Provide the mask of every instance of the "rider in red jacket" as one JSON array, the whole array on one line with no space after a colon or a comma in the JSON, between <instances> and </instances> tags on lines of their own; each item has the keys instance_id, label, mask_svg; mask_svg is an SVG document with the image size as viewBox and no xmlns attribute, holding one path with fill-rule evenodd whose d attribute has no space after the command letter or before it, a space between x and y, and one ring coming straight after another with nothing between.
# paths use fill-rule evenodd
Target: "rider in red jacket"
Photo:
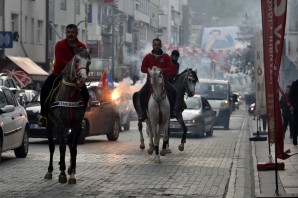
<instances>
[{"instance_id":1,"label":"rider in red jacket","mask_svg":"<svg viewBox=\"0 0 298 198\"><path fill-rule=\"evenodd\" d=\"M51 75L47 78L43 85L41 89L40 95L41 111L41 116L38 122L39 126L46 127L47 123L47 116L49 107L48 100L46 103L46 98L47 98L53 86L54 82L59 82L61 77L60 75L65 66L68 64L75 54L74 47L81 47L87 49L85 45L77 39L78 31L77 26L73 24L66 25L66 38L57 42L55 46L55 57L54 68ZM86 86L83 86L81 92L81 93L85 107L86 107L89 99L89 94Z\"/></svg>"},{"instance_id":2,"label":"rider in red jacket","mask_svg":"<svg viewBox=\"0 0 298 198\"><path fill-rule=\"evenodd\" d=\"M140 114L139 116L139 120L143 122L145 118L146 120L146 113L148 99L148 95L150 87L149 76L148 68L152 69L153 66L156 66L162 70L164 76L165 82L165 87L167 91L169 96L169 100L171 108L171 117L175 117L177 114L177 109L175 104L174 103L176 98L177 92L176 88L167 81L175 76L176 76L177 72L173 66L169 55L165 53L161 50L162 44L161 40L159 38L155 38L152 43L153 50L151 52L145 56L142 62L141 70L142 72L147 74L147 80L143 87L141 88L140 93L140 101L142 112L141 116Z\"/></svg>"}]
</instances>

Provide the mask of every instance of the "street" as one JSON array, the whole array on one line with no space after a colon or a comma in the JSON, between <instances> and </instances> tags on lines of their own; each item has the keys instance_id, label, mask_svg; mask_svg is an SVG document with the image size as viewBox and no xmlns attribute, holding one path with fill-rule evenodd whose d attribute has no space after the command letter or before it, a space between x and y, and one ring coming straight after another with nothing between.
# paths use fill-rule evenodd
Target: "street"
<instances>
[{"instance_id":1,"label":"street","mask_svg":"<svg viewBox=\"0 0 298 198\"><path fill-rule=\"evenodd\" d=\"M53 180L47 180L43 179L49 162L49 153L46 139L30 139L29 155L23 159L15 158L13 151L3 153L0 165L0 197L160 197L164 196L171 197L226 197L231 182L231 174L233 174L233 161L237 144L243 124L248 115L243 104L239 109L232 113L230 124L230 131L216 126L212 137L196 138L187 138L184 151L180 152L178 148L181 138L171 137L170 142L171 153L161 158L161 164L154 163L154 155L147 155L148 139L144 128L144 134L146 145L145 150L140 150L139 132L137 130L137 122L132 121L130 130L121 132L117 142L109 142L105 136L87 137L85 145L78 145L77 167L76 174L77 184L73 185L58 183L59 169L58 165L59 157L59 148L57 144L55 149ZM69 154L67 149L66 160L68 166Z\"/></svg>"}]
</instances>

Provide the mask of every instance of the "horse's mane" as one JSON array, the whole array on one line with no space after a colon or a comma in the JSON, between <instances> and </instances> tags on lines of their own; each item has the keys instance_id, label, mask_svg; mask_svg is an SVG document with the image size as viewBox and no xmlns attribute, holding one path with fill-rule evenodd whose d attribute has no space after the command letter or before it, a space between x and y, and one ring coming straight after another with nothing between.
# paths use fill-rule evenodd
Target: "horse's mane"
<instances>
[{"instance_id":1,"label":"horse's mane","mask_svg":"<svg viewBox=\"0 0 298 198\"><path fill-rule=\"evenodd\" d=\"M178 80L176 79L180 79L178 78L180 77L189 71L190 71L194 78L195 78L196 82L198 81L198 77L196 72L193 70L191 69L193 68L188 68L186 69L182 72L176 76L174 82Z\"/></svg>"}]
</instances>

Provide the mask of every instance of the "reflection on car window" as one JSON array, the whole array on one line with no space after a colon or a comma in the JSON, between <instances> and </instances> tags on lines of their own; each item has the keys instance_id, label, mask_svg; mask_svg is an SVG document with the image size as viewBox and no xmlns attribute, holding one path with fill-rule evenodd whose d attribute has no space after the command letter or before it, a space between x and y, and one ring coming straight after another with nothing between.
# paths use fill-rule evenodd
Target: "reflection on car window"
<instances>
[{"instance_id":1,"label":"reflection on car window","mask_svg":"<svg viewBox=\"0 0 298 198\"><path fill-rule=\"evenodd\" d=\"M200 99L196 97L191 97L193 98L188 98L185 100L187 107L187 109L200 109L202 105Z\"/></svg>"},{"instance_id":2,"label":"reflection on car window","mask_svg":"<svg viewBox=\"0 0 298 198\"><path fill-rule=\"evenodd\" d=\"M203 83L199 83L197 87L196 86L197 93L208 99L218 99L223 100L221 99L226 99L227 95L227 91L228 89L227 84L209 83L205 83L201 82Z\"/></svg>"},{"instance_id":3,"label":"reflection on car window","mask_svg":"<svg viewBox=\"0 0 298 198\"><path fill-rule=\"evenodd\" d=\"M5 96L3 92L1 90L0 93L0 108L2 108L8 104Z\"/></svg>"},{"instance_id":4,"label":"reflection on car window","mask_svg":"<svg viewBox=\"0 0 298 198\"><path fill-rule=\"evenodd\" d=\"M16 102L12 94L9 90L3 90L3 91L5 94L7 98L8 105L11 105L16 106Z\"/></svg>"}]
</instances>

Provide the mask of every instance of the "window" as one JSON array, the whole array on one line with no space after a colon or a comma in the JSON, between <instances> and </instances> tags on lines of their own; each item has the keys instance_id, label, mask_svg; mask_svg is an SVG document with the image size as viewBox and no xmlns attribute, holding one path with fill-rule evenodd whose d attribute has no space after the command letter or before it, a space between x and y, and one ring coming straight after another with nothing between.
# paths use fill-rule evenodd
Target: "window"
<instances>
[{"instance_id":1,"label":"window","mask_svg":"<svg viewBox=\"0 0 298 198\"><path fill-rule=\"evenodd\" d=\"M16 106L16 102L13 95L12 94L9 90L5 90L5 88L3 91L6 96L8 104L9 105L11 105Z\"/></svg>"},{"instance_id":2,"label":"window","mask_svg":"<svg viewBox=\"0 0 298 198\"><path fill-rule=\"evenodd\" d=\"M19 20L18 22L19 18L18 14L11 14L11 31L13 32L18 31L18 26Z\"/></svg>"},{"instance_id":3,"label":"window","mask_svg":"<svg viewBox=\"0 0 298 198\"><path fill-rule=\"evenodd\" d=\"M6 106L8 104L5 96L3 92L1 90L0 92L0 108L2 108Z\"/></svg>"},{"instance_id":4,"label":"window","mask_svg":"<svg viewBox=\"0 0 298 198\"><path fill-rule=\"evenodd\" d=\"M60 3L60 9L62 10L66 10L66 0L61 0Z\"/></svg>"},{"instance_id":5,"label":"window","mask_svg":"<svg viewBox=\"0 0 298 198\"><path fill-rule=\"evenodd\" d=\"M97 19L97 24L100 25L102 24L102 5L100 4L98 4Z\"/></svg>"},{"instance_id":6,"label":"window","mask_svg":"<svg viewBox=\"0 0 298 198\"><path fill-rule=\"evenodd\" d=\"M31 34L30 43L33 44L34 44L34 37L35 39L34 35L34 31L35 27L34 24L35 22L33 17L31 20L31 28L30 32L31 30L30 36Z\"/></svg>"},{"instance_id":7,"label":"window","mask_svg":"<svg viewBox=\"0 0 298 198\"><path fill-rule=\"evenodd\" d=\"M62 38L66 38L65 37L66 26L61 26L61 30L62 34L61 33L62 37Z\"/></svg>"},{"instance_id":8,"label":"window","mask_svg":"<svg viewBox=\"0 0 298 198\"><path fill-rule=\"evenodd\" d=\"M75 6L76 11L76 14L80 14L80 0L76 0L75 3L76 8Z\"/></svg>"},{"instance_id":9,"label":"window","mask_svg":"<svg viewBox=\"0 0 298 198\"><path fill-rule=\"evenodd\" d=\"M37 26L37 43L39 44L43 44L43 34L44 36L43 31L43 21L39 20L38 19Z\"/></svg>"},{"instance_id":10,"label":"window","mask_svg":"<svg viewBox=\"0 0 298 198\"><path fill-rule=\"evenodd\" d=\"M25 40L23 40L25 44L26 42L27 44L28 38L28 16L25 16L25 30L24 28L25 32L24 30L24 35L23 39Z\"/></svg>"}]
</instances>

